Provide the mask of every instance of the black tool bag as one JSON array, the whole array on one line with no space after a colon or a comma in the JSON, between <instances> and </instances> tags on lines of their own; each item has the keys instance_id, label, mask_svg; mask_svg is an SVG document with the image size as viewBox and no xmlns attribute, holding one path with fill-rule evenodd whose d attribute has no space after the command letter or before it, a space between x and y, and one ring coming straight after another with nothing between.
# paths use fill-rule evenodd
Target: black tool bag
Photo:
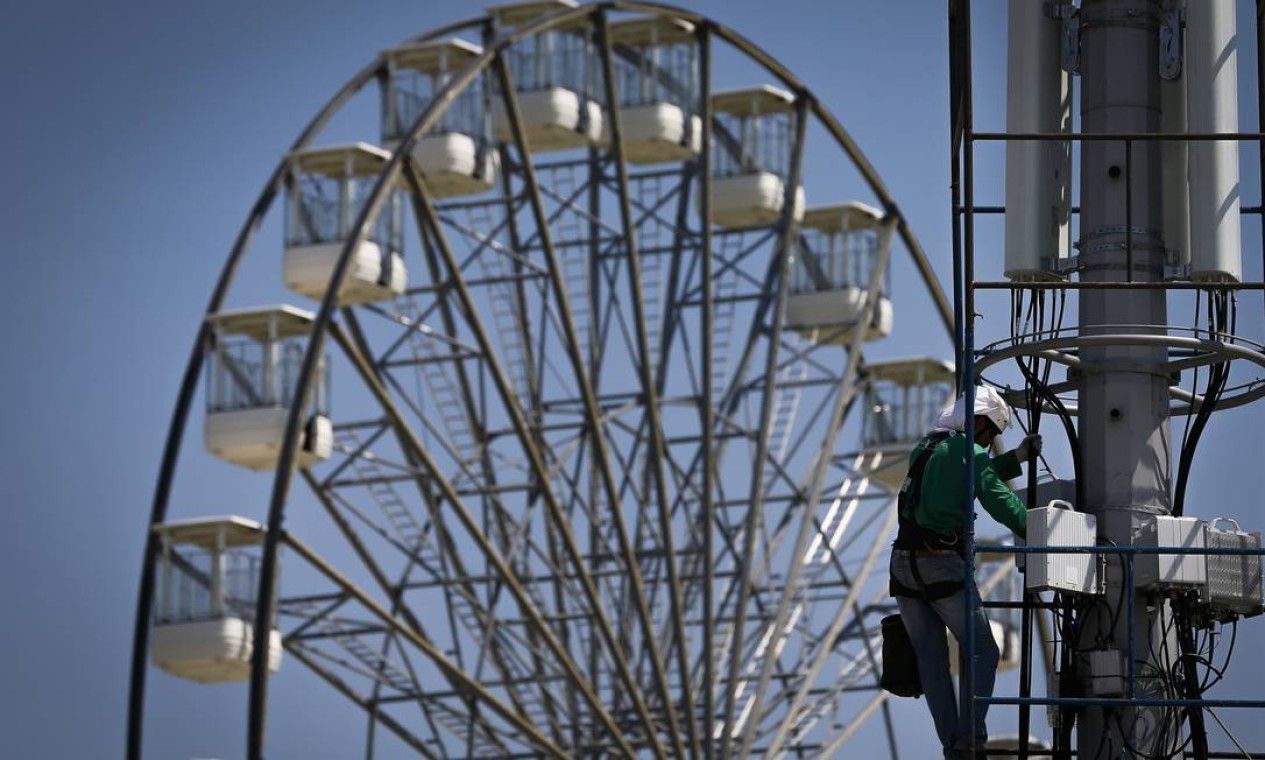
<instances>
[{"instance_id":1,"label":"black tool bag","mask_svg":"<svg viewBox=\"0 0 1265 760\"><path fill-rule=\"evenodd\" d=\"M917 667L917 659L900 614L885 616L881 621L882 645L882 669L880 684L882 688L895 696L904 697L921 697L923 690Z\"/></svg>"}]
</instances>

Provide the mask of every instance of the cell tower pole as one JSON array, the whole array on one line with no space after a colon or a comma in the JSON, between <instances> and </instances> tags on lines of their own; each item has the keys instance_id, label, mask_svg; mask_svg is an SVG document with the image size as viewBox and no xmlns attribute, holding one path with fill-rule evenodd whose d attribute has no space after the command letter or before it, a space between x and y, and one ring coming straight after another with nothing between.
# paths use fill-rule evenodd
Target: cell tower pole
<instances>
[{"instance_id":1,"label":"cell tower pole","mask_svg":"<svg viewBox=\"0 0 1265 760\"><path fill-rule=\"evenodd\" d=\"M1084 510L1097 515L1100 537L1121 546L1131 545L1139 524L1151 515L1170 513L1170 465L1169 378L1160 371L1167 354L1162 348L1110 347L1082 350L1084 370L1080 378L1078 425L1083 454ZM1080 250L1081 280L1087 282L1159 281L1163 276L1161 143L1140 140L1098 141L1081 141L1081 185ZM1161 100L1158 61L1160 0L1084 0L1080 13L1081 124L1083 133L1153 133L1161 131ZM1150 610L1135 588L1122 589L1126 577L1119 562L1107 563L1106 609L1097 604L1086 611L1080 646L1106 640L1123 655L1129 651L1132 630L1134 659L1143 662L1162 650L1162 608ZM1080 292L1080 335L1112 333L1163 334L1167 323L1165 292L1161 289L1090 289ZM1079 757L1096 757L1101 749L1119 754L1122 746L1153 752L1163 712L1156 708L1134 708L1124 711L1087 706L1080 715ZM1155 698L1149 667L1138 662L1134 695Z\"/></svg>"}]
</instances>

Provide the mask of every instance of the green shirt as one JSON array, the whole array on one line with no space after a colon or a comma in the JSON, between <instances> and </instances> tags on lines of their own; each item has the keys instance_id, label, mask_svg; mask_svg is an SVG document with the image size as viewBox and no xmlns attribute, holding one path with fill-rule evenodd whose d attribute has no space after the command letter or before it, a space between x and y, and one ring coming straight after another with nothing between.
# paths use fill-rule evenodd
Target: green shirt
<instances>
[{"instance_id":1,"label":"green shirt","mask_svg":"<svg viewBox=\"0 0 1265 760\"><path fill-rule=\"evenodd\" d=\"M950 536L965 524L961 500L964 487L966 434L956 433L944 441L928 460L924 473L920 500L914 517L919 525ZM991 516L1019 536L1024 537L1026 533L1026 507L1010 489L1004 481L1021 475L1021 466L1013 451L992 458L983 446L972 442L975 457L976 497ZM928 442L928 437L923 437L915 447L910 458L911 466Z\"/></svg>"}]
</instances>

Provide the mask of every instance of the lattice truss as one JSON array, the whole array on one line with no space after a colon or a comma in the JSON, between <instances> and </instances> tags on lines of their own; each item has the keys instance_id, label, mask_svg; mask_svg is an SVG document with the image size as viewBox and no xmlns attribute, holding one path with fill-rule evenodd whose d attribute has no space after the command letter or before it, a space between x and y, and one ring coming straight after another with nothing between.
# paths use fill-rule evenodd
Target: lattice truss
<instances>
[{"instance_id":1,"label":"lattice truss","mask_svg":"<svg viewBox=\"0 0 1265 760\"><path fill-rule=\"evenodd\" d=\"M380 737L427 757L700 756L704 744L737 748L735 754L830 756L884 703L878 686L879 618L890 613L884 559L896 521L891 492L869 475L891 463L860 449L855 423L867 386L860 338L839 339L849 326L792 329L786 317L794 261L826 260L794 218L794 191L780 195L781 220L760 227L702 226L699 194L724 170L714 159L740 174L750 169L743 140L720 114L712 122L715 152L680 161L621 166L607 145L530 156L519 141L487 140L498 165L492 190L438 197L429 191L411 154L390 203L406 206L401 245L409 277L400 296L336 309L327 344L334 373L333 456L297 474L299 496L288 505L285 561L275 607L285 651L370 716L369 756ZM801 185L811 97L804 91L782 110L787 187ZM883 242L870 281L848 282L872 318L895 225L874 211ZM517 42L471 83L468 103L487 109L506 94L489 85L494 71L508 78ZM614 81L642 62L621 48L612 67ZM833 149L859 156L836 124ZM828 278L808 267L823 289L842 287L837 273ZM894 210L877 179L865 169L863 180ZM396 245L395 228L374 239ZM907 231L905 245L925 264Z\"/></svg>"},{"instance_id":2,"label":"lattice truss","mask_svg":"<svg viewBox=\"0 0 1265 760\"><path fill-rule=\"evenodd\" d=\"M408 430L394 426L379 406L360 420L336 424L336 456L304 477L331 515L359 538L365 589L392 618L378 619L344 591L298 597L283 594L279 607L287 648L422 753L444 756L502 756L534 752L534 742L483 703L493 697L570 752L612 752L618 734L635 748L680 746L720 735L724 719L759 752L774 738L789 749L826 746L875 705L878 588L866 581L891 528L890 499L864 477L864 462L838 456L834 405L847 409L858 388L846 375L847 353L783 329L778 313L781 228L714 232L710 285L705 287L695 165L632 172L628 187L641 277L635 278L620 220L614 168L605 156L535 165L534 185L548 234L542 234L521 156L507 146L499 194L415 207L421 252L409 264L424 280L392 303L342 311L346 344L368 360ZM705 526L701 400L714 410L714 523ZM479 695L454 682L400 628L426 640L485 690ZM714 340L708 352L699 344L705 297L712 301ZM705 616L704 588L713 578L715 618ZM653 394L641 387L642 363L648 361ZM704 532L711 531L712 555L704 554ZM656 450L655 416L663 432ZM706 361L713 381L703 387Z\"/></svg>"}]
</instances>

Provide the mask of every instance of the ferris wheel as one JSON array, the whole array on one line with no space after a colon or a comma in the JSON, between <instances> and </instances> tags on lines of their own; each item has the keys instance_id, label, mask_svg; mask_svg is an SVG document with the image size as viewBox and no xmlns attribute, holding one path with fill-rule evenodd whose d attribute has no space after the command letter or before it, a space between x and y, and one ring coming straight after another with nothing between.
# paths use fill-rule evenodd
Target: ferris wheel
<instances>
[{"instance_id":1,"label":"ferris wheel","mask_svg":"<svg viewBox=\"0 0 1265 760\"><path fill-rule=\"evenodd\" d=\"M872 167L820 101L771 57L721 24L667 5L549 1L491 7L486 16L436 29L380 54L330 100L280 162L231 251L191 354L160 470L138 601L129 721L129 757L140 758L147 723L163 709L144 698L151 663L169 675L201 682L249 681L247 754L262 758L269 677L281 667L303 667L369 717L366 748L426 757L598 756L723 757L834 752L886 706L879 688L878 622L887 605L882 558L896 521L892 498L912 443L954 390L954 367L938 358L882 358L899 299L929 299L946 323L944 355L950 354L948 306L922 251ZM211 456L255 475L261 508L226 516L190 515L171 499L177 461L199 398L205 402L201 451L186 445L185 458ZM279 306L234 305L244 258L280 256ZM380 130L352 143L323 143L322 132L336 116L358 109L376 112ZM833 162L850 179L843 197L815 197L810 169ZM921 279L893 284L888 263L906 255ZM284 240L253 240L270 214L281 216ZM714 85L740 70L764 77L730 89Z\"/></svg>"}]
</instances>

